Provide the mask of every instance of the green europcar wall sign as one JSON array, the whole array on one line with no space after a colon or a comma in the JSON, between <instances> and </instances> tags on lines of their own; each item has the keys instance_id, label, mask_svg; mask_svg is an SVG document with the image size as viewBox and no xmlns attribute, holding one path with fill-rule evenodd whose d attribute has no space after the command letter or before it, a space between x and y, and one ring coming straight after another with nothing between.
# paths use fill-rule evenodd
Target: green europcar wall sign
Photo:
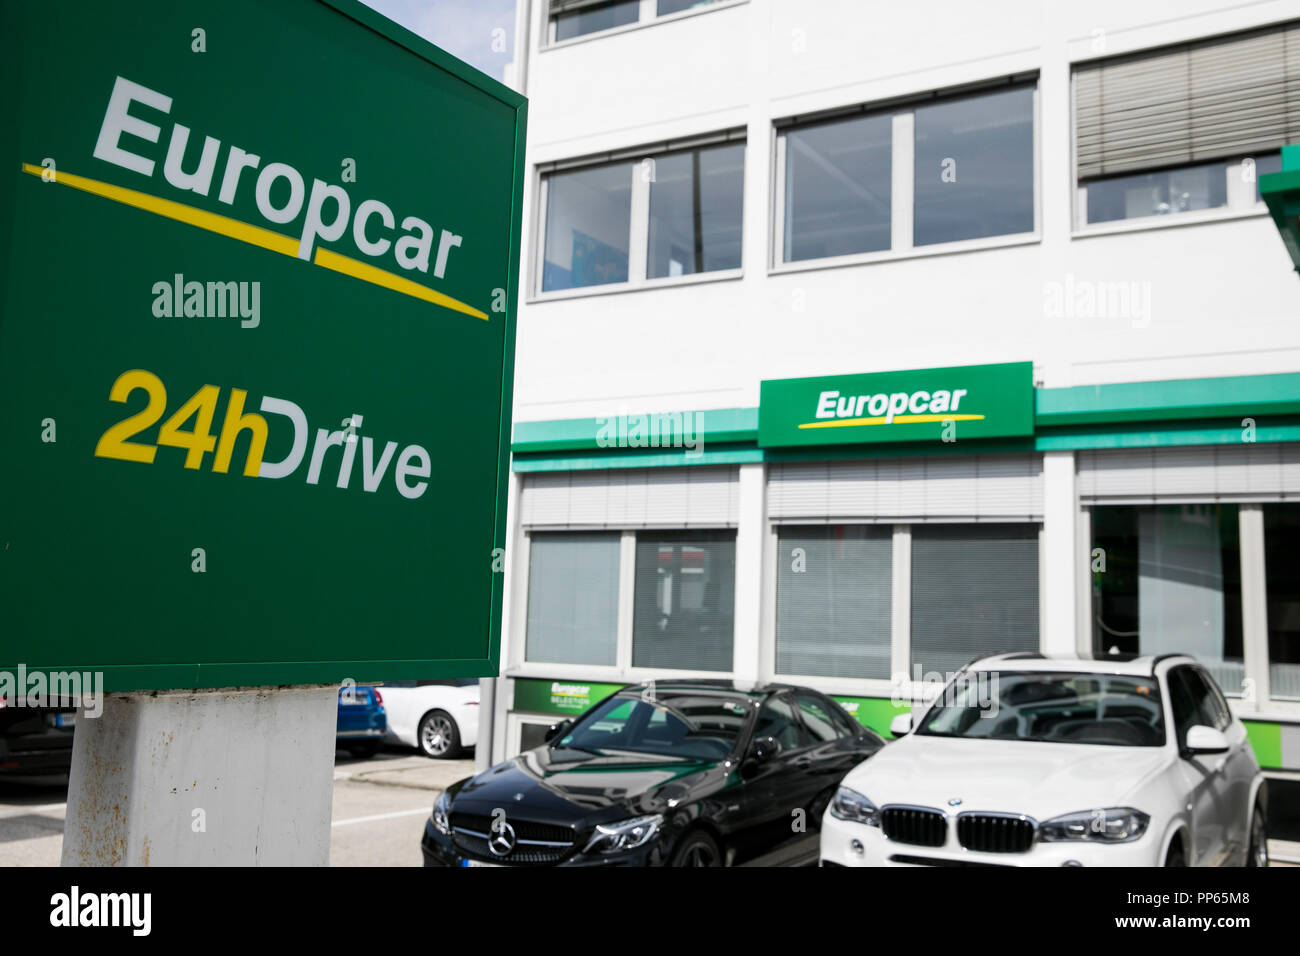
<instances>
[{"instance_id":1,"label":"green europcar wall sign","mask_svg":"<svg viewBox=\"0 0 1300 956\"><path fill-rule=\"evenodd\" d=\"M1032 362L1011 363L762 381L760 393L758 445L765 447L916 441L950 442L969 439L1033 435L1034 421Z\"/></svg>"},{"instance_id":2,"label":"green europcar wall sign","mask_svg":"<svg viewBox=\"0 0 1300 956\"><path fill-rule=\"evenodd\" d=\"M106 690L185 688L492 675L497 668L526 101L522 97L352 0L156 0L148 3L59 5L13 0L0 7L6 162L0 175L0 449L0 669L103 671Z\"/></svg>"},{"instance_id":3,"label":"green europcar wall sign","mask_svg":"<svg viewBox=\"0 0 1300 956\"><path fill-rule=\"evenodd\" d=\"M513 708L517 711L544 714L555 714L574 716L582 714L594 704L623 688L624 684L561 680L527 679L515 679Z\"/></svg>"}]
</instances>

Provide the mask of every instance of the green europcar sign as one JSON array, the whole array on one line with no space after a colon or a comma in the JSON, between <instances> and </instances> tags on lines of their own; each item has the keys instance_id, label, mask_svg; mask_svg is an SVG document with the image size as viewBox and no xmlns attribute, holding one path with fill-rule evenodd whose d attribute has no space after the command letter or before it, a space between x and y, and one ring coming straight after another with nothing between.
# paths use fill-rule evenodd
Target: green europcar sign
<instances>
[{"instance_id":1,"label":"green europcar sign","mask_svg":"<svg viewBox=\"0 0 1300 956\"><path fill-rule=\"evenodd\" d=\"M764 447L918 441L945 442L993 437L1026 436L1033 434L1033 363L1024 362L762 381L759 412L759 446Z\"/></svg>"},{"instance_id":2,"label":"green europcar sign","mask_svg":"<svg viewBox=\"0 0 1300 956\"><path fill-rule=\"evenodd\" d=\"M105 689L192 688L491 675L497 670L526 104L522 97L352 0L191 0L65 5L10 0L0 7L5 142L0 192L0 670L103 671Z\"/></svg>"},{"instance_id":3,"label":"green europcar sign","mask_svg":"<svg viewBox=\"0 0 1300 956\"><path fill-rule=\"evenodd\" d=\"M518 679L514 683L514 710L540 714L581 715L593 705L626 686L622 684L600 683L566 680Z\"/></svg>"}]
</instances>

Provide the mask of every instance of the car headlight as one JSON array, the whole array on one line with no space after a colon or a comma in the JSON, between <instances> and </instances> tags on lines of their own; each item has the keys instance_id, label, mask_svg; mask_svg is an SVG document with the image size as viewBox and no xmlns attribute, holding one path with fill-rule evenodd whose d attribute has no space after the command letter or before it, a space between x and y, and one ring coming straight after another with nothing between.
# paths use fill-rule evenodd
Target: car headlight
<instances>
[{"instance_id":1,"label":"car headlight","mask_svg":"<svg viewBox=\"0 0 1300 956\"><path fill-rule=\"evenodd\" d=\"M450 802L448 793L444 790L435 801L432 818L435 829L445 835L451 835L451 830L449 819L449 806Z\"/></svg>"},{"instance_id":2,"label":"car headlight","mask_svg":"<svg viewBox=\"0 0 1300 956\"><path fill-rule=\"evenodd\" d=\"M1123 843L1135 841L1146 831L1150 816L1130 807L1120 807L1076 812L1051 819L1040 825L1039 839L1046 842L1067 842L1088 841L1106 843Z\"/></svg>"},{"instance_id":3,"label":"car headlight","mask_svg":"<svg viewBox=\"0 0 1300 956\"><path fill-rule=\"evenodd\" d=\"M869 799L848 787L840 786L829 806L829 811L836 819L873 826L879 826L879 811Z\"/></svg>"},{"instance_id":4,"label":"car headlight","mask_svg":"<svg viewBox=\"0 0 1300 956\"><path fill-rule=\"evenodd\" d=\"M633 849L643 846L656 836L663 822L663 815L656 814L633 818L609 824L599 825L584 849L584 852L596 851L604 854L615 853Z\"/></svg>"}]
</instances>

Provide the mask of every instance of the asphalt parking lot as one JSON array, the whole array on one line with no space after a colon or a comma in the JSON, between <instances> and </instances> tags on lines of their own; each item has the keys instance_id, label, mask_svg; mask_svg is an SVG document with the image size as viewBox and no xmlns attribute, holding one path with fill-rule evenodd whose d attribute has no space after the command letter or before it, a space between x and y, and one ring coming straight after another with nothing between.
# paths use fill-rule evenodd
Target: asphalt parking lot
<instances>
[{"instance_id":1,"label":"asphalt parking lot","mask_svg":"<svg viewBox=\"0 0 1300 956\"><path fill-rule=\"evenodd\" d=\"M444 787L473 773L473 757L446 761L432 760L405 748L389 748L370 759L355 759L340 750L336 755L331 843L331 866L421 866L419 841L434 800ZM66 804L66 780L44 782L37 780L0 780L0 868L27 866L59 866ZM1273 866L1290 866L1300 862L1300 843L1270 839ZM764 863L797 862L769 857Z\"/></svg>"},{"instance_id":2,"label":"asphalt parking lot","mask_svg":"<svg viewBox=\"0 0 1300 956\"><path fill-rule=\"evenodd\" d=\"M473 773L473 758L444 761L431 760L408 749L391 748L367 760L357 760L340 751L336 756L330 862L334 866L421 866L419 839L436 795L449 784ZM66 780L45 783L38 780L0 781L0 868L23 866L59 866L66 802Z\"/></svg>"}]
</instances>

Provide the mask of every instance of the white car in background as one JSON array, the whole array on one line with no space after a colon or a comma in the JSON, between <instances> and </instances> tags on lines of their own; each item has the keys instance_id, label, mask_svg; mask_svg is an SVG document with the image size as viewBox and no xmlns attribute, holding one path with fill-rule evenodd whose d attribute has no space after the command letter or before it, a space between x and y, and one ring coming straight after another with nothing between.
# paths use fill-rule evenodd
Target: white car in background
<instances>
[{"instance_id":1,"label":"white car in background","mask_svg":"<svg viewBox=\"0 0 1300 956\"><path fill-rule=\"evenodd\" d=\"M445 681L407 681L385 682L381 688L388 719L387 741L417 748L428 757L439 759L454 759L465 749L477 745L480 693L477 678Z\"/></svg>"},{"instance_id":2,"label":"white car in background","mask_svg":"<svg viewBox=\"0 0 1300 956\"><path fill-rule=\"evenodd\" d=\"M845 776L824 817L820 838L822 866L929 865L1158 866L1267 865L1267 789L1244 729L1210 675L1189 655L1165 655L1128 660L1049 659L1035 654L1013 654L979 660L960 672L932 703L896 718L890 732L901 737Z\"/></svg>"}]
</instances>

